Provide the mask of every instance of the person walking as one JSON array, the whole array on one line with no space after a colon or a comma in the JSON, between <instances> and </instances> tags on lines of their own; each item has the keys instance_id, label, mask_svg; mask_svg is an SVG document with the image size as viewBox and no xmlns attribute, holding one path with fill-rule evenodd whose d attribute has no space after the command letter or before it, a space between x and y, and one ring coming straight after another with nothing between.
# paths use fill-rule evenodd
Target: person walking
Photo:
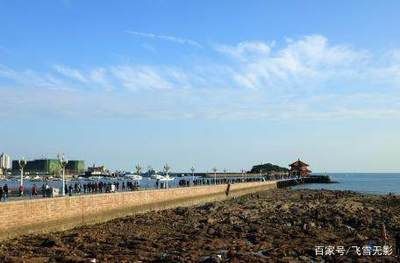
<instances>
[{"instance_id":1,"label":"person walking","mask_svg":"<svg viewBox=\"0 0 400 263\"><path fill-rule=\"evenodd\" d=\"M19 193L19 195L21 198L24 194L24 186L22 185L20 185L18 189Z\"/></svg>"},{"instance_id":2,"label":"person walking","mask_svg":"<svg viewBox=\"0 0 400 263\"><path fill-rule=\"evenodd\" d=\"M45 196L47 197L51 197L52 195L52 190L48 184L46 182L45 187Z\"/></svg>"},{"instance_id":3,"label":"person walking","mask_svg":"<svg viewBox=\"0 0 400 263\"><path fill-rule=\"evenodd\" d=\"M31 191L31 195L32 197L36 197L38 194L37 188L36 184L33 184Z\"/></svg>"},{"instance_id":4,"label":"person walking","mask_svg":"<svg viewBox=\"0 0 400 263\"><path fill-rule=\"evenodd\" d=\"M227 188L225 192L226 196L229 196L230 190L230 185L231 187L230 183L228 183Z\"/></svg>"},{"instance_id":5,"label":"person walking","mask_svg":"<svg viewBox=\"0 0 400 263\"><path fill-rule=\"evenodd\" d=\"M46 198L46 187L44 183L43 183L41 188L42 194L43 199L45 196Z\"/></svg>"},{"instance_id":6,"label":"person walking","mask_svg":"<svg viewBox=\"0 0 400 263\"><path fill-rule=\"evenodd\" d=\"M68 188L68 192L69 196L73 196L72 195L73 188L72 185L69 185Z\"/></svg>"},{"instance_id":7,"label":"person walking","mask_svg":"<svg viewBox=\"0 0 400 263\"><path fill-rule=\"evenodd\" d=\"M6 183L3 187L3 195L4 201L7 201L8 199L8 193L9 191L8 186Z\"/></svg>"},{"instance_id":8,"label":"person walking","mask_svg":"<svg viewBox=\"0 0 400 263\"><path fill-rule=\"evenodd\" d=\"M0 203L3 199L3 189L1 185L0 188Z\"/></svg>"}]
</instances>

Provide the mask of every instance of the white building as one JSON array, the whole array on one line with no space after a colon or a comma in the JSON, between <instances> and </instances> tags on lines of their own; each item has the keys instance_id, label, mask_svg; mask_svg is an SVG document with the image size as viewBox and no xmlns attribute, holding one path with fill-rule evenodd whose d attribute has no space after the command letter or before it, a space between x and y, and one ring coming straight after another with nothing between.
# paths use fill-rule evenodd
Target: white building
<instances>
[{"instance_id":1,"label":"white building","mask_svg":"<svg viewBox=\"0 0 400 263\"><path fill-rule=\"evenodd\" d=\"M10 156L4 153L3 152L0 156L0 169L6 169L4 170L11 169L11 160Z\"/></svg>"}]
</instances>

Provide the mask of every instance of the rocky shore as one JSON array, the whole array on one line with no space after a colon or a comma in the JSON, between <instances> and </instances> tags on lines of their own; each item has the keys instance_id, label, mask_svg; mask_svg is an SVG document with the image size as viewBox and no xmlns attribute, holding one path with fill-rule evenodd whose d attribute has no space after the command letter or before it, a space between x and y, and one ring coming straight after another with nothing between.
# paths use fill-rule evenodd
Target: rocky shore
<instances>
[{"instance_id":1,"label":"rocky shore","mask_svg":"<svg viewBox=\"0 0 400 263\"><path fill-rule=\"evenodd\" d=\"M139 215L116 219L105 223L77 228L62 232L38 235L29 235L1 242L0 249L0 262L167 262L319 262L323 260L329 262L400 262L399 258L395 255L396 243L400 237L400 196L371 196L349 192L278 189L244 196L221 202L210 203L193 207L151 212ZM372 255L366 255L366 248L385 247L389 251L370 251ZM326 255L330 248L334 248L334 255ZM362 255L358 255L355 247L360 247ZM322 257L319 253L325 253Z\"/></svg>"}]
</instances>

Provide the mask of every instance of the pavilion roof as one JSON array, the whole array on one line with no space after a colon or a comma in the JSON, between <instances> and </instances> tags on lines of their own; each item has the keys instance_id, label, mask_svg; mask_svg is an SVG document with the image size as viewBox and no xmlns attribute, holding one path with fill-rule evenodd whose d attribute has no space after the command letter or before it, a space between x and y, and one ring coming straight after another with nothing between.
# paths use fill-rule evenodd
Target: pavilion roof
<instances>
[{"instance_id":1,"label":"pavilion roof","mask_svg":"<svg viewBox=\"0 0 400 263\"><path fill-rule=\"evenodd\" d=\"M303 162L299 159L293 163L288 166L293 167L298 167L305 166L309 166L309 165Z\"/></svg>"}]
</instances>

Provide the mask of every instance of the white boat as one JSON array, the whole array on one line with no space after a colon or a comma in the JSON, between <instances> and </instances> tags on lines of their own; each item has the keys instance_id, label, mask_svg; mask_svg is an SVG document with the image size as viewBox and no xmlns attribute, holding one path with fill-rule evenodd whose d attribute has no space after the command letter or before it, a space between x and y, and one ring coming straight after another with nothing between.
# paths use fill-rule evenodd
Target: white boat
<instances>
[{"instance_id":1,"label":"white boat","mask_svg":"<svg viewBox=\"0 0 400 263\"><path fill-rule=\"evenodd\" d=\"M165 177L159 174L155 173L156 174L152 174L150 177L151 179L160 180Z\"/></svg>"},{"instance_id":2,"label":"white boat","mask_svg":"<svg viewBox=\"0 0 400 263\"><path fill-rule=\"evenodd\" d=\"M142 176L141 176L137 174L127 174L124 176L132 180L142 180Z\"/></svg>"},{"instance_id":3,"label":"white boat","mask_svg":"<svg viewBox=\"0 0 400 263\"><path fill-rule=\"evenodd\" d=\"M174 177L171 177L168 175L164 176L160 176L162 177L158 180L163 181L170 181L174 180Z\"/></svg>"},{"instance_id":4,"label":"white boat","mask_svg":"<svg viewBox=\"0 0 400 263\"><path fill-rule=\"evenodd\" d=\"M169 176L168 172L169 168L167 164L164 168L166 168L166 171L164 173L165 175L158 174L158 173L156 170L155 173L150 176L151 179L153 179L161 181L170 181L174 180L174 178Z\"/></svg>"}]
</instances>

